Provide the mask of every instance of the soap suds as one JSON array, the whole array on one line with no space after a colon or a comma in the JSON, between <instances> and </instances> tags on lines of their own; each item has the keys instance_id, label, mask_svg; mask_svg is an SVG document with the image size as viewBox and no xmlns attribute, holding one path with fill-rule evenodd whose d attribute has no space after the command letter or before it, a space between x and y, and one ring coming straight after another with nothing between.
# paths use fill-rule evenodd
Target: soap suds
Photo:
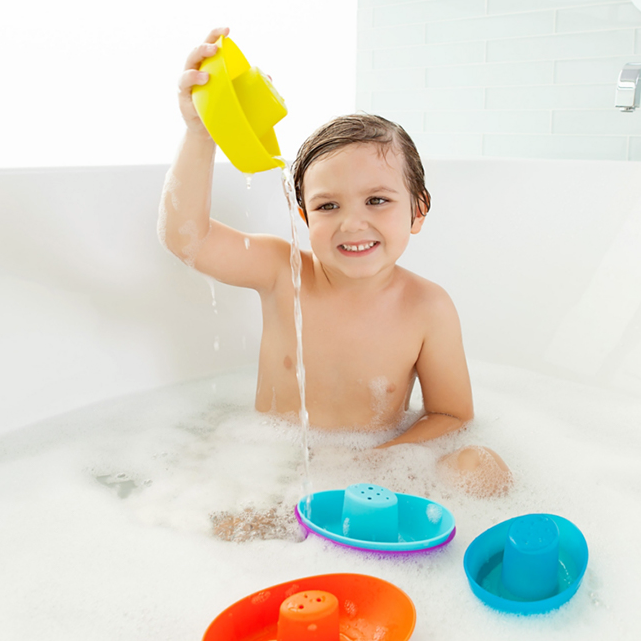
<instances>
[{"instance_id":1,"label":"soap suds","mask_svg":"<svg viewBox=\"0 0 641 641\"><path fill-rule=\"evenodd\" d=\"M175 212L178 208L179 204L176 194L176 190L180 183L170 168L166 174L162 192L159 210L159 216L157 224L157 234L160 242L163 247L167 248L166 241L166 230L168 213L167 208L168 201Z\"/></svg>"},{"instance_id":2,"label":"soap suds","mask_svg":"<svg viewBox=\"0 0 641 641\"><path fill-rule=\"evenodd\" d=\"M206 234L202 239L199 235L199 228L195 221L191 220L187 220L178 230L180 235L187 238L187 241L184 245L181 251L183 262L190 267L194 268L199 251L206 239Z\"/></svg>"},{"instance_id":3,"label":"soap suds","mask_svg":"<svg viewBox=\"0 0 641 641\"><path fill-rule=\"evenodd\" d=\"M456 517L457 536L451 544L433 554L391 558L344 549L313 535L301 542L291 515L299 497L302 466L300 427L253 410L256 370L251 369L117 399L88 407L0 436L0 548L13 551L4 560L0 599L6 606L2 633L8 638L51 638L51 612L55 612L58 637L70 640L201 638L208 622L239 598L296 578L331 572L351 572L378 576L400 587L411 597L417 609L416 639L438 638L487 641L582 641L586 638L635 639L636 577L641 567L641 548L630 545L630 528L611 526L636 512L641 496L641 401L512 368L470 362L477 416L465 431L422 445L406 445L374 450L389 434L310 431L310 471L315 491L343 488L352 483L371 482L398 492L419 494L447 507ZM542 617L507 617L484 607L467 587L461 564L466 547L480 532L509 517L534 512L560 514L583 530L590 548L590 564L582 587L566 607ZM442 479L437 461L458 448L487 445L501 455L514 472L514 486L506 496L478 499ZM236 519L241 529L226 542L213 531L226 518ZM421 409L416 397L412 411Z\"/></svg>"}]
</instances>

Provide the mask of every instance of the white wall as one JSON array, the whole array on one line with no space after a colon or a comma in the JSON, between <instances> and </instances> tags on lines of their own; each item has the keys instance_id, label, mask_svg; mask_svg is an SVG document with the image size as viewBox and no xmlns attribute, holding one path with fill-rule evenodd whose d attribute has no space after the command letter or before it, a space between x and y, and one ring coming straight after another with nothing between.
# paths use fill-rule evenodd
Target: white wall
<instances>
[{"instance_id":1,"label":"white wall","mask_svg":"<svg viewBox=\"0 0 641 641\"><path fill-rule=\"evenodd\" d=\"M79 0L36 0L28 3L8 2L0 13L0 74L3 98L0 122L0 167L46 167L104 165L166 164L172 161L183 127L176 101L177 80L189 52L216 26L230 26L232 37L252 63L270 74L289 108L289 115L275 128L284 156L293 157L299 145L315 128L333 116L355 110L356 0L319 0L300 2L296 0L235 0L228 2L209 0L114 0L104 4Z\"/></svg>"},{"instance_id":2,"label":"white wall","mask_svg":"<svg viewBox=\"0 0 641 641\"><path fill-rule=\"evenodd\" d=\"M382 114L403 124L416 141L423 157L519 157L571 159L641 160L641 109L631 114L614 110L615 84L625 62L641 61L641 12L628 0L425 0L418 2L398 0L359 0L357 108Z\"/></svg>"}]
</instances>

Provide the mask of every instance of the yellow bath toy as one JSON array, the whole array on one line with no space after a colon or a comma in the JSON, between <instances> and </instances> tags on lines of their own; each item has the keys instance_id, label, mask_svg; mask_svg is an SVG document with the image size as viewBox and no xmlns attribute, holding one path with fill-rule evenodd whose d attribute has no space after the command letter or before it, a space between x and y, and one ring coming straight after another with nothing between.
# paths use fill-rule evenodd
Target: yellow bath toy
<instances>
[{"instance_id":1,"label":"yellow bath toy","mask_svg":"<svg viewBox=\"0 0 641 641\"><path fill-rule=\"evenodd\" d=\"M221 36L217 42L218 50L214 56L201 62L200 70L209 73L209 81L204 85L195 85L192 90L193 103L207 130L234 166L244 173L251 174L278 167L284 167L284 162L276 157L281 155L273 127L288 113L283 98L278 94L267 76L255 67L251 67L239 48L230 38Z\"/></svg>"}]
</instances>

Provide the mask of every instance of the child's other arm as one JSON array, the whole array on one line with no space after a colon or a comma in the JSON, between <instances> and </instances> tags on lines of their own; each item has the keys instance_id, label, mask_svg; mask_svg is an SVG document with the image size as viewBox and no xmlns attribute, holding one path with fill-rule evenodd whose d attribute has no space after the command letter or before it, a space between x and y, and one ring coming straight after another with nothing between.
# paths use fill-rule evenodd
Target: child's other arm
<instances>
[{"instance_id":1,"label":"child's other arm","mask_svg":"<svg viewBox=\"0 0 641 641\"><path fill-rule=\"evenodd\" d=\"M177 156L166 177L160 209L159 236L167 248L185 263L225 283L262 290L272 288L282 268L288 266L290 246L285 240L271 236L244 234L210 218L211 187L216 145L202 123L194 107L191 96L192 86L207 83L208 74L198 71L199 65L205 58L213 56L217 49L215 43L219 36L228 34L229 29L215 29L208 36L205 43L196 48L188 58L179 85L179 104L187 129Z\"/></svg>"},{"instance_id":2,"label":"child's other arm","mask_svg":"<svg viewBox=\"0 0 641 641\"><path fill-rule=\"evenodd\" d=\"M403 434L382 446L386 447L397 444L427 441L459 429L472 419L474 415L471 385L463 345L459 318L454 305L448 294L441 289L431 304L426 334L416 367L423 394L425 415Z\"/></svg>"}]
</instances>

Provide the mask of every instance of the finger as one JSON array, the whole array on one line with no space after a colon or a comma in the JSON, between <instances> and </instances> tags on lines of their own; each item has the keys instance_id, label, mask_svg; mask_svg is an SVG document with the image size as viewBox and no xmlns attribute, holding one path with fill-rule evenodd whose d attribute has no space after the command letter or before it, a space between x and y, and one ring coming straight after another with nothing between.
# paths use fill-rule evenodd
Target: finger
<instances>
[{"instance_id":1,"label":"finger","mask_svg":"<svg viewBox=\"0 0 641 641\"><path fill-rule=\"evenodd\" d=\"M205 85L209 78L209 74L205 72L201 72L192 68L191 70L185 71L180 77L178 85L180 94L184 93L185 94L190 93L191 89L194 85Z\"/></svg>"},{"instance_id":2,"label":"finger","mask_svg":"<svg viewBox=\"0 0 641 641\"><path fill-rule=\"evenodd\" d=\"M185 70L194 69L198 69L203 60L214 55L218 49L217 45L209 43L203 43L192 51L188 57L185 66Z\"/></svg>"},{"instance_id":3,"label":"finger","mask_svg":"<svg viewBox=\"0 0 641 641\"><path fill-rule=\"evenodd\" d=\"M208 35L205 40L206 43L215 43L221 35L224 36L228 36L230 30L227 26L223 28L216 28L211 31Z\"/></svg>"}]
</instances>

